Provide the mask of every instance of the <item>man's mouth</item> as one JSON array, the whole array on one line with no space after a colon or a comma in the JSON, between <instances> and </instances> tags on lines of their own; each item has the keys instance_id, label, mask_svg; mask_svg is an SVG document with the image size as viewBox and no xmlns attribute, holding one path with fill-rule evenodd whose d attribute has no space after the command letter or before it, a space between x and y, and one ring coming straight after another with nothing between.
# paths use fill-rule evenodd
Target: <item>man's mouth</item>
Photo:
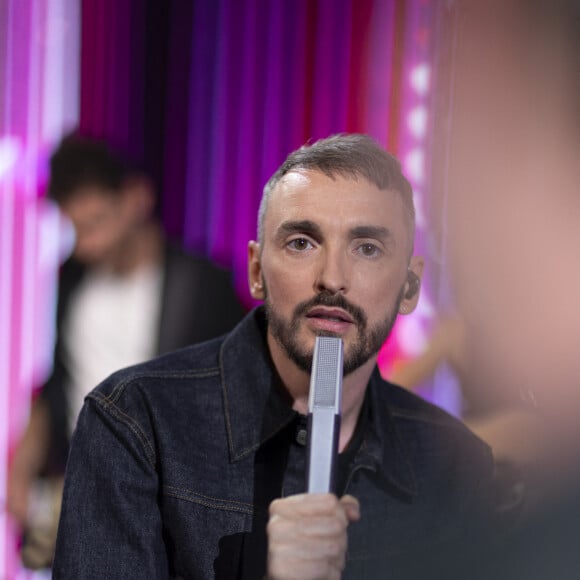
<instances>
[{"instance_id":1,"label":"man's mouth","mask_svg":"<svg viewBox=\"0 0 580 580\"><path fill-rule=\"evenodd\" d=\"M307 318L316 319L327 320L331 322L344 323L352 324L354 321L352 317L348 313L341 309L322 307L314 307L307 312L306 316Z\"/></svg>"}]
</instances>

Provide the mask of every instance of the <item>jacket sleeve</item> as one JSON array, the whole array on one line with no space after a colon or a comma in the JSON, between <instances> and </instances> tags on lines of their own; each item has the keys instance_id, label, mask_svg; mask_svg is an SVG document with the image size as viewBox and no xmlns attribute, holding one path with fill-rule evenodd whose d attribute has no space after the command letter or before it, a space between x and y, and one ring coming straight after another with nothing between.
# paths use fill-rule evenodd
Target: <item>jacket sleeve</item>
<instances>
[{"instance_id":1,"label":"jacket sleeve","mask_svg":"<svg viewBox=\"0 0 580 580\"><path fill-rule=\"evenodd\" d=\"M73 439L66 471L64 492L53 571L54 579L133 579L153 578L162 580L170 577L168 561L162 534L162 520L157 498L159 485L153 444L141 426L110 400L94 391L86 401L80 416Z\"/></svg>"}]
</instances>

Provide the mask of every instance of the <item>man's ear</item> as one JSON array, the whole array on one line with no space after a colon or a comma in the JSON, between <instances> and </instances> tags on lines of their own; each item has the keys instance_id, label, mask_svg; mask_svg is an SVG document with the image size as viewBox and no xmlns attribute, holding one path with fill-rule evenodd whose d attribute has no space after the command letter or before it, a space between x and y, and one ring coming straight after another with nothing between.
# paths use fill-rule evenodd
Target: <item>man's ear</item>
<instances>
[{"instance_id":1,"label":"man's ear","mask_svg":"<svg viewBox=\"0 0 580 580\"><path fill-rule=\"evenodd\" d=\"M424 259L419 256L412 256L407 272L407 278L404 285L404 289L403 298L399 306L399 312L402 314L409 314L415 310L419 299L420 293L421 282L424 266Z\"/></svg>"},{"instance_id":2,"label":"man's ear","mask_svg":"<svg viewBox=\"0 0 580 580\"><path fill-rule=\"evenodd\" d=\"M260 253L260 246L258 242L254 241L250 241L248 244L248 278L250 294L256 300L265 300L265 293L263 283Z\"/></svg>"}]
</instances>

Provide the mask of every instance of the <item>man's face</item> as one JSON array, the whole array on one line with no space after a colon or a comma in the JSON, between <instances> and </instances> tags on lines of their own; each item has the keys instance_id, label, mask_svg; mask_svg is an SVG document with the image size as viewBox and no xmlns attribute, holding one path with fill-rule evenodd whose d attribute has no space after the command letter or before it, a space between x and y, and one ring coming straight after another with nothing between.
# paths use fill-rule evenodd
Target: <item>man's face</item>
<instances>
[{"instance_id":1,"label":"man's face","mask_svg":"<svg viewBox=\"0 0 580 580\"><path fill-rule=\"evenodd\" d=\"M115 261L118 252L122 251L123 245L134 225L135 219L129 203L123 194L117 195L99 187L88 186L64 203L61 208L63 212L72 222L76 232L76 242L74 254L79 261L91 265L106 265Z\"/></svg>"},{"instance_id":2,"label":"man's face","mask_svg":"<svg viewBox=\"0 0 580 580\"><path fill-rule=\"evenodd\" d=\"M382 191L361 177L356 179L337 176L333 180L319 171L302 170L288 173L273 191L264 221L263 247L250 243L250 285L254 297L264 298L269 320L268 330L270 347L279 350L305 372L310 372L316 335L342 337L344 344L345 373L350 373L375 356L391 330L404 294L411 243L408 219L399 192ZM416 303L416 298L405 301L409 312Z\"/></svg>"}]
</instances>

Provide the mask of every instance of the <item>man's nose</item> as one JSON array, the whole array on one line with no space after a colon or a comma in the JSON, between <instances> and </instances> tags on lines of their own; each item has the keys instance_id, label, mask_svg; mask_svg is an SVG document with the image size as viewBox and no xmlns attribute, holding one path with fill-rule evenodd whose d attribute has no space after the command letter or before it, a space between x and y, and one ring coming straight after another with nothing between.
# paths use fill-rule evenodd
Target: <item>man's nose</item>
<instances>
[{"instance_id":1,"label":"man's nose","mask_svg":"<svg viewBox=\"0 0 580 580\"><path fill-rule=\"evenodd\" d=\"M315 290L320 293L325 291L334 294L340 293L344 294L348 291L350 280L349 266L347 257L343 251L330 249L321 252L319 266L315 283Z\"/></svg>"}]
</instances>

